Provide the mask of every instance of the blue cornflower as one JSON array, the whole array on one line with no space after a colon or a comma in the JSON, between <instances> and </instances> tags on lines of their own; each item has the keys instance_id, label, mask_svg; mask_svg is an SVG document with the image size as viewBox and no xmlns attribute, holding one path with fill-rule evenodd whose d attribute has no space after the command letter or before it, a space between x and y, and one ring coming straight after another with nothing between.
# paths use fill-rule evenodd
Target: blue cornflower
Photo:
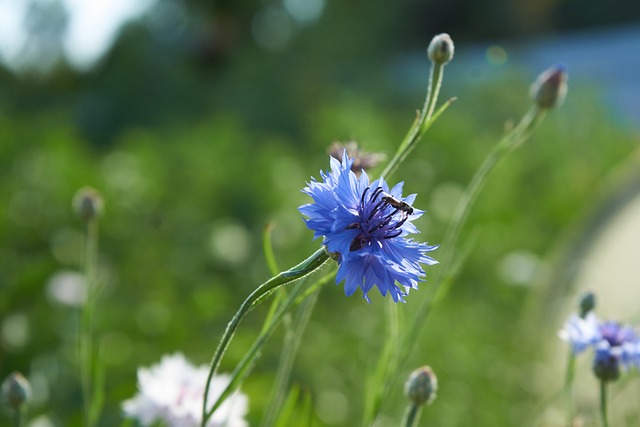
<instances>
[{"instance_id":1,"label":"blue cornflower","mask_svg":"<svg viewBox=\"0 0 640 427\"><path fill-rule=\"evenodd\" d=\"M416 194L402 197L402 182L390 189L382 177L370 184L367 174L363 171L359 177L351 170L354 159L349 159L345 151L341 161L331 157L331 172L320 172L323 182L318 182L313 178L302 191L311 196L314 202L300 207L300 212L307 217L306 224L314 233L314 238L323 237L323 243L329 252L336 254L339 267L336 278L336 284L345 281L345 295L351 296L358 287L362 289L365 299L370 302L367 293L376 285L383 296L389 292L395 302L403 301L410 288L417 289L417 284L426 275L420 264L432 265L438 262L425 254L437 248L405 237L418 232L417 228L411 223L425 212L412 207Z\"/></svg>"},{"instance_id":2,"label":"blue cornflower","mask_svg":"<svg viewBox=\"0 0 640 427\"><path fill-rule=\"evenodd\" d=\"M575 355L590 347L594 349L593 370L597 377L608 382L619 378L620 371L633 367L640 368L640 335L632 328L614 321L600 321L593 312L589 312L584 318L574 315L570 317L559 334L560 338L570 343Z\"/></svg>"}]
</instances>

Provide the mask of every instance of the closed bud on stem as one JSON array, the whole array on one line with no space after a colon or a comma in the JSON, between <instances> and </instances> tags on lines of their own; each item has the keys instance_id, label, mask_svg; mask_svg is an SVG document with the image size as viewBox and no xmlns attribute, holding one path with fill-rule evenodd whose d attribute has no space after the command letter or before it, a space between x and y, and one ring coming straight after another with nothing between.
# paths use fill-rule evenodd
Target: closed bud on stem
<instances>
[{"instance_id":1,"label":"closed bud on stem","mask_svg":"<svg viewBox=\"0 0 640 427\"><path fill-rule=\"evenodd\" d=\"M579 316L584 319L588 313L594 310L596 302L596 298L593 292L588 291L583 294L579 299Z\"/></svg>"},{"instance_id":2,"label":"closed bud on stem","mask_svg":"<svg viewBox=\"0 0 640 427\"><path fill-rule=\"evenodd\" d=\"M454 55L454 45L450 35L443 33L434 37L429 45L427 52L430 60L436 64L444 65L451 61Z\"/></svg>"},{"instance_id":3,"label":"closed bud on stem","mask_svg":"<svg viewBox=\"0 0 640 427\"><path fill-rule=\"evenodd\" d=\"M432 403L436 396L437 388L437 378L432 370L429 366L424 366L412 372L405 384L405 394L415 405L419 406Z\"/></svg>"},{"instance_id":4,"label":"closed bud on stem","mask_svg":"<svg viewBox=\"0 0 640 427\"><path fill-rule=\"evenodd\" d=\"M619 355L613 353L608 345L601 345L596 348L593 366L593 371L596 377L601 380L607 382L617 380L620 376L621 371Z\"/></svg>"},{"instance_id":5,"label":"closed bud on stem","mask_svg":"<svg viewBox=\"0 0 640 427\"><path fill-rule=\"evenodd\" d=\"M84 221L88 221L99 217L102 213L104 205L102 197L98 191L90 187L84 187L79 189L74 196L72 203L73 208L77 216Z\"/></svg>"},{"instance_id":6,"label":"closed bud on stem","mask_svg":"<svg viewBox=\"0 0 640 427\"><path fill-rule=\"evenodd\" d=\"M31 397L31 388L29 382L23 375L18 372L14 372L6 378L2 384L1 393L3 401L10 407L16 410L20 409Z\"/></svg>"},{"instance_id":7,"label":"closed bud on stem","mask_svg":"<svg viewBox=\"0 0 640 427\"><path fill-rule=\"evenodd\" d=\"M367 152L361 149L355 141L349 141L345 143L339 142L333 142L329 149L329 154L334 158L341 161L344 153L351 159L353 159L351 170L359 177L363 169L364 171L369 170L379 165L387 157L382 153Z\"/></svg>"},{"instance_id":8,"label":"closed bud on stem","mask_svg":"<svg viewBox=\"0 0 640 427\"><path fill-rule=\"evenodd\" d=\"M567 82L568 76L565 65L557 65L542 72L536 79L531 86L531 96L540 109L551 109L560 106L564 101L568 88Z\"/></svg>"}]
</instances>

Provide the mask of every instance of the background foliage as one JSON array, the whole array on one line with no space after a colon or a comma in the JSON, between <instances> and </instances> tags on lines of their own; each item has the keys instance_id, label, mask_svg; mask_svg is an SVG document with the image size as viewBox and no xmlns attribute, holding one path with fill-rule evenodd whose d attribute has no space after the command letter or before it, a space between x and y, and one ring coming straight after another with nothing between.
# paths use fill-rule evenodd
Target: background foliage
<instances>
[{"instance_id":1,"label":"background foliage","mask_svg":"<svg viewBox=\"0 0 640 427\"><path fill-rule=\"evenodd\" d=\"M121 401L134 395L136 367L157 362L163 353L182 351L194 362L206 364L226 323L245 296L269 275L259 245L265 223L272 223L279 265L289 267L317 248L295 208L308 200L300 191L306 181L328 167L326 147L334 140L356 139L367 149L392 154L422 101L428 66L424 58L424 84L410 88L389 77L399 54L423 52L432 34L447 30L460 45L488 37L521 37L593 23L594 12L580 7L580 24L571 2L546 2L529 23L527 7L495 0L495 5L407 1L394 8L385 2L328 2L323 16L315 25L299 28L287 48L274 52L258 48L247 32L257 7L253 2L184 2L189 24L176 35L164 37L169 24L154 33L151 18L128 26L106 58L90 73L76 73L62 64L46 77L0 71L0 257L1 322L0 371L3 377L14 369L30 374L36 394L32 415L46 414L58 425L80 425L80 393L74 365L76 312L52 298L48 289L55 273L80 270L82 227L69 208L76 189L89 184L103 192L107 209L101 225L100 273L104 286L96 322L97 340L107 372L104 426L119 425ZM432 365L442 386L436 403L424 414L431 424L445 426L521 425L558 384L539 384L531 375L533 367L546 363L541 343L557 337L520 334L531 313L525 309L537 292L534 273L522 277L509 259L527 260L537 274L556 268L547 259L566 229L593 208L599 182L636 147L637 138L602 105L597 87L573 84L566 106L550 115L532 139L497 168L474 208L464 235L477 238L449 297L430 318L407 373L422 363ZM472 86L445 74L444 95L459 97L391 181L404 180L407 192L420 194L415 205L428 211L419 224L423 239L438 244L459 193L507 124L527 111L529 75L508 62L499 79ZM372 295L372 305L357 297L345 298L341 287L329 286L322 291L294 369L293 383L311 396L319 425L357 425L361 417L364 379L383 343L383 299ZM257 425L269 395L282 337L275 335L243 389L251 398L250 422ZM223 371L233 367L258 331L267 309L259 308L245 321L223 364ZM398 389L397 400L384 406L390 420L399 420L403 397ZM411 322L415 302L425 294L418 290L401 309L404 322ZM615 21L620 8L608 7L607 21ZM455 61L446 70L453 76L461 72ZM162 1L154 13L162 15Z\"/></svg>"}]
</instances>

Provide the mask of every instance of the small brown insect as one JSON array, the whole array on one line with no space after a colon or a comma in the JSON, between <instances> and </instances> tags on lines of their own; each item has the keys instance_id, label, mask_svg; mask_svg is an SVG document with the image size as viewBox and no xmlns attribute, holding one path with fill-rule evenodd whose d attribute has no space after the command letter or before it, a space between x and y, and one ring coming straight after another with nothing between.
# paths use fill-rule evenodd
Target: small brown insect
<instances>
[{"instance_id":1,"label":"small brown insect","mask_svg":"<svg viewBox=\"0 0 640 427\"><path fill-rule=\"evenodd\" d=\"M383 196L382 200L387 203L391 206L410 215L413 214L414 210L412 206L411 206L407 203L403 201L398 200L393 197L389 195L384 195L386 196Z\"/></svg>"}]
</instances>

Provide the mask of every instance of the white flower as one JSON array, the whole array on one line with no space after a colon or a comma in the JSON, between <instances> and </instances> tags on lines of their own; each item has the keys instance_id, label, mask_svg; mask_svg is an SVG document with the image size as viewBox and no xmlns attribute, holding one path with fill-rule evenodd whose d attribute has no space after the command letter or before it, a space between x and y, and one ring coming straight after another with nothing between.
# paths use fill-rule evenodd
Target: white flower
<instances>
[{"instance_id":1,"label":"white flower","mask_svg":"<svg viewBox=\"0 0 640 427\"><path fill-rule=\"evenodd\" d=\"M142 426L147 426L158 420L162 420L170 427L196 427L200 426L202 407L206 382L209 370L207 366L196 367L190 364L182 354L177 354L163 356L160 363L149 368L139 368L138 373L138 394L133 398L123 402L122 407L127 417L136 418ZM235 392L226 399L207 422L206 427L247 427L248 423L243 419L248 410L248 398L243 393ZM231 377L223 374L214 376L210 385L208 400L210 406L214 403L229 383Z\"/></svg>"}]
</instances>

